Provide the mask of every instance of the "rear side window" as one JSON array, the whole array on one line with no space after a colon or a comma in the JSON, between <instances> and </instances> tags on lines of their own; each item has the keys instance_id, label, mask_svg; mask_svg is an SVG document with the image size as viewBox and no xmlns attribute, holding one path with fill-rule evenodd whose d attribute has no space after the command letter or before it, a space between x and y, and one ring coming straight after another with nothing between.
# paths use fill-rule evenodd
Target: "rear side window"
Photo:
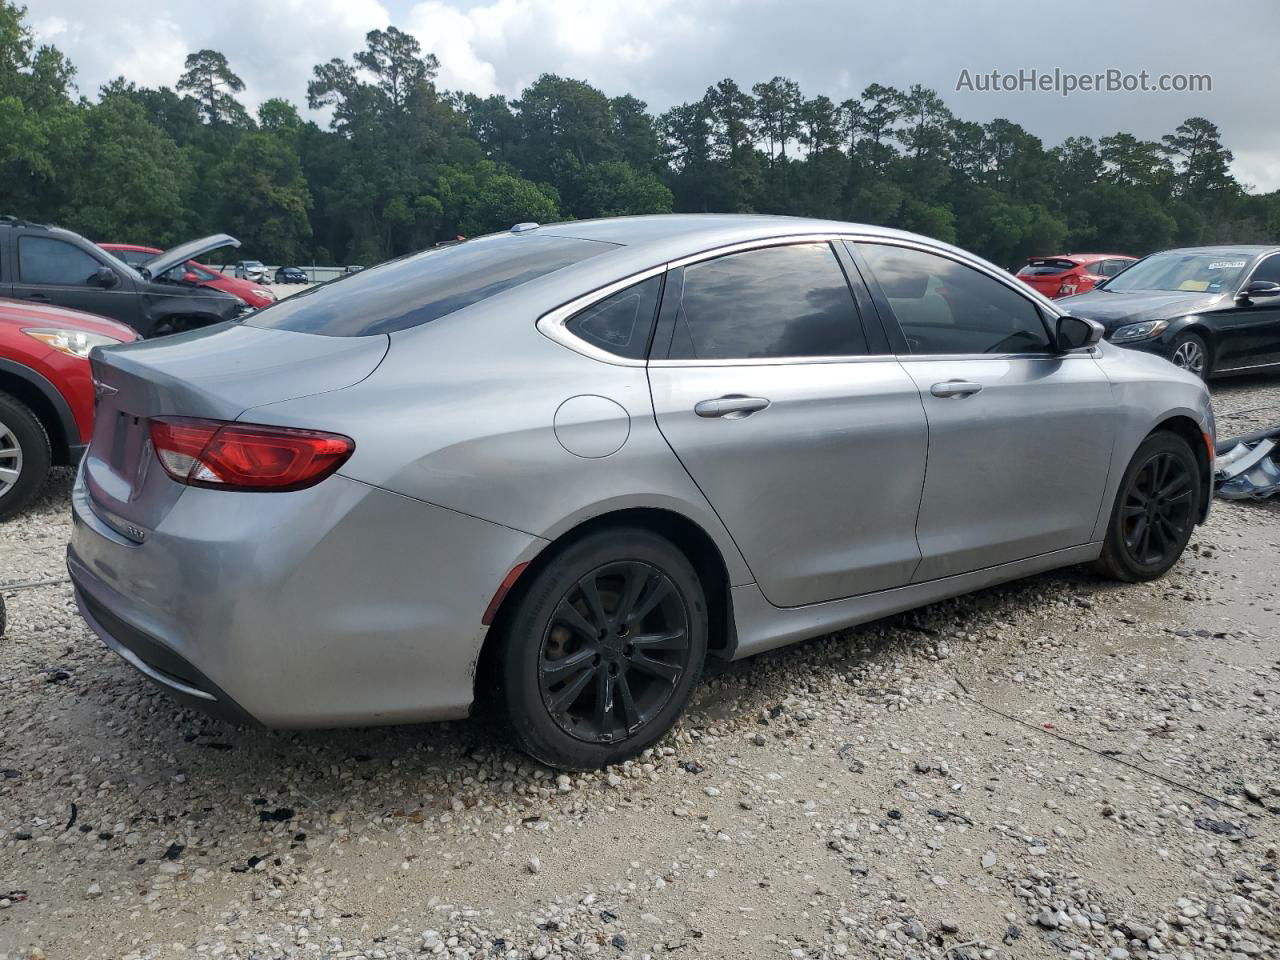
<instances>
[{"instance_id":1,"label":"rear side window","mask_svg":"<svg viewBox=\"0 0 1280 960\"><path fill-rule=\"evenodd\" d=\"M828 357L866 354L867 346L852 293L836 255L827 243L804 243L753 250L692 264L684 269L682 293L669 355L673 359L732 359Z\"/></svg>"},{"instance_id":2,"label":"rear side window","mask_svg":"<svg viewBox=\"0 0 1280 960\"><path fill-rule=\"evenodd\" d=\"M92 279L101 265L98 261L74 245L52 237L27 236L19 238L18 248L19 266L19 279L24 283L58 285L84 285Z\"/></svg>"},{"instance_id":3,"label":"rear side window","mask_svg":"<svg viewBox=\"0 0 1280 960\"><path fill-rule=\"evenodd\" d=\"M418 253L308 288L252 316L248 322L255 326L331 336L361 336L387 334L428 323L510 289L614 248L611 244L565 237L500 235Z\"/></svg>"},{"instance_id":4,"label":"rear side window","mask_svg":"<svg viewBox=\"0 0 1280 960\"><path fill-rule=\"evenodd\" d=\"M612 295L571 317L565 327L573 334L590 344L618 356L633 359L644 359L647 355L661 288L661 276L656 276L626 288Z\"/></svg>"},{"instance_id":5,"label":"rear side window","mask_svg":"<svg viewBox=\"0 0 1280 960\"><path fill-rule=\"evenodd\" d=\"M946 257L914 249L883 244L865 243L859 245L899 324L912 355L1014 354L1048 352L1052 349L1045 324L1035 303L1005 284L973 268Z\"/></svg>"}]
</instances>

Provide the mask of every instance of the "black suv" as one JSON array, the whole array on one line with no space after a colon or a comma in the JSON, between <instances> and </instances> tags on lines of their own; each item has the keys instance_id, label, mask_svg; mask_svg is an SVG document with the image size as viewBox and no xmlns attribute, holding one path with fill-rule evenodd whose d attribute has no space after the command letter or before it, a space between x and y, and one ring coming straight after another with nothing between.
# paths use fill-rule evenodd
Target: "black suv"
<instances>
[{"instance_id":1,"label":"black suv","mask_svg":"<svg viewBox=\"0 0 1280 960\"><path fill-rule=\"evenodd\" d=\"M183 244L155 257L141 268L134 268L77 234L64 229L27 222L10 216L0 217L0 297L58 305L118 320L132 327L143 338L179 332L237 318L250 308L240 299L226 293L164 276L172 267L224 246L239 247L239 241L223 233Z\"/></svg>"}]
</instances>

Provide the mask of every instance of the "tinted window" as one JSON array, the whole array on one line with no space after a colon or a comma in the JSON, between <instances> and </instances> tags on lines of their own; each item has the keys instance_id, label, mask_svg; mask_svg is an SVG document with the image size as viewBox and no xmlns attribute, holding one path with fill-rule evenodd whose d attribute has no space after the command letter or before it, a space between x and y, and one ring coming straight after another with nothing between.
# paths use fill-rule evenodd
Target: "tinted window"
<instances>
[{"instance_id":1,"label":"tinted window","mask_svg":"<svg viewBox=\"0 0 1280 960\"><path fill-rule=\"evenodd\" d=\"M812 243L774 247L734 254L691 265L684 270L683 288L670 357L689 359L728 359L843 356L867 353L867 345L843 270L829 245Z\"/></svg>"},{"instance_id":2,"label":"tinted window","mask_svg":"<svg viewBox=\"0 0 1280 960\"><path fill-rule=\"evenodd\" d=\"M21 237L18 244L20 280L25 283L40 284L85 285L95 275L101 264L76 246L61 240L49 237Z\"/></svg>"},{"instance_id":3,"label":"tinted window","mask_svg":"<svg viewBox=\"0 0 1280 960\"><path fill-rule=\"evenodd\" d=\"M1040 353L1051 349L1047 330L1035 305L1008 286L970 267L944 257L912 249L878 244L859 245L891 306L913 354Z\"/></svg>"},{"instance_id":4,"label":"tinted window","mask_svg":"<svg viewBox=\"0 0 1280 960\"><path fill-rule=\"evenodd\" d=\"M1262 261L1255 270L1250 279L1252 281L1266 281L1280 283L1280 255L1273 255Z\"/></svg>"},{"instance_id":5,"label":"tinted window","mask_svg":"<svg viewBox=\"0 0 1280 960\"><path fill-rule=\"evenodd\" d=\"M621 357L642 359L646 358L661 287L661 277L657 276L641 282L616 293L573 316L566 324L567 329L588 343Z\"/></svg>"},{"instance_id":6,"label":"tinted window","mask_svg":"<svg viewBox=\"0 0 1280 960\"><path fill-rule=\"evenodd\" d=\"M428 250L308 288L254 315L250 322L256 326L335 336L360 336L390 333L427 323L554 271L616 248L611 244L564 237L528 235L502 235L477 239L446 248Z\"/></svg>"}]
</instances>

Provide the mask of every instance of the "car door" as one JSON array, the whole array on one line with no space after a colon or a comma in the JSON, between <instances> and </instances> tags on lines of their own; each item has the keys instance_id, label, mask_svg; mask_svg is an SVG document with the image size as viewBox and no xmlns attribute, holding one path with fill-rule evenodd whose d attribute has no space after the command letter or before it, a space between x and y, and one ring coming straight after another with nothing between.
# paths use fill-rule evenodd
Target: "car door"
<instances>
[{"instance_id":1,"label":"car door","mask_svg":"<svg viewBox=\"0 0 1280 960\"><path fill-rule=\"evenodd\" d=\"M35 234L18 236L16 247L17 274L14 279L13 298L54 304L111 318L130 325L137 325L138 300L132 279L113 270L115 286L104 286L98 278L99 269L110 266L78 245L58 237Z\"/></svg>"},{"instance_id":2,"label":"car door","mask_svg":"<svg viewBox=\"0 0 1280 960\"><path fill-rule=\"evenodd\" d=\"M928 464L916 531L923 559L913 579L926 581L1040 555L1089 542L1098 517L1110 462L1114 401L1108 380L1090 353L1059 354L1052 349L1048 327L1037 304L1010 282L949 254L908 245L862 242L855 246L869 272L868 283L905 368L918 389L929 427Z\"/></svg>"},{"instance_id":3,"label":"car door","mask_svg":"<svg viewBox=\"0 0 1280 960\"><path fill-rule=\"evenodd\" d=\"M655 414L661 432L736 541L767 600L778 606L793 607L907 584L920 558L913 529L923 480L927 440L924 416L914 384L890 351L864 290L861 312L845 275L853 266L846 253L825 240L755 245L674 265L668 274L649 372Z\"/></svg>"},{"instance_id":4,"label":"car door","mask_svg":"<svg viewBox=\"0 0 1280 960\"><path fill-rule=\"evenodd\" d=\"M1280 297L1258 297L1251 299L1231 301L1224 309L1209 316L1209 323L1220 331L1216 339L1222 346L1218 369L1223 370L1280 363ZM1241 292L1253 281L1267 281L1280 283L1280 253L1263 258L1238 286Z\"/></svg>"}]
</instances>

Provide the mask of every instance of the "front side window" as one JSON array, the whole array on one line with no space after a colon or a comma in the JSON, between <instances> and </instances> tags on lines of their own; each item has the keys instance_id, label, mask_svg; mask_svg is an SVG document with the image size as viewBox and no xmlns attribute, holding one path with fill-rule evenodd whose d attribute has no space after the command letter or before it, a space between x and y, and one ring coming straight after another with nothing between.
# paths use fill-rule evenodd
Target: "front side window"
<instances>
[{"instance_id":1,"label":"front side window","mask_svg":"<svg viewBox=\"0 0 1280 960\"><path fill-rule=\"evenodd\" d=\"M911 353L917 355L1049 353L1051 345L1045 324L1035 303L1004 284L963 263L932 253L886 244L865 243L859 245L902 330Z\"/></svg>"},{"instance_id":2,"label":"front side window","mask_svg":"<svg viewBox=\"0 0 1280 960\"><path fill-rule=\"evenodd\" d=\"M255 326L331 336L361 336L387 334L428 323L520 285L616 248L614 244L552 235L503 235L475 239L444 248L434 248L345 276L333 282L314 285L254 315L248 322Z\"/></svg>"},{"instance_id":3,"label":"front side window","mask_svg":"<svg viewBox=\"0 0 1280 960\"><path fill-rule=\"evenodd\" d=\"M669 357L683 359L815 358L867 354L867 344L848 282L835 253L827 243L802 243L747 251L693 264L684 269L683 286Z\"/></svg>"},{"instance_id":4,"label":"front side window","mask_svg":"<svg viewBox=\"0 0 1280 960\"><path fill-rule=\"evenodd\" d=\"M1280 253L1266 258L1260 263L1251 276L1250 281L1264 281L1280 283Z\"/></svg>"},{"instance_id":5,"label":"front side window","mask_svg":"<svg viewBox=\"0 0 1280 960\"><path fill-rule=\"evenodd\" d=\"M661 276L655 276L619 291L571 317L566 324L566 329L589 344L618 356L633 359L644 359L647 354L661 287Z\"/></svg>"},{"instance_id":6,"label":"front side window","mask_svg":"<svg viewBox=\"0 0 1280 960\"><path fill-rule=\"evenodd\" d=\"M83 286L93 279L101 265L98 261L71 243L51 237L19 237L18 250L20 282L34 284Z\"/></svg>"}]
</instances>

